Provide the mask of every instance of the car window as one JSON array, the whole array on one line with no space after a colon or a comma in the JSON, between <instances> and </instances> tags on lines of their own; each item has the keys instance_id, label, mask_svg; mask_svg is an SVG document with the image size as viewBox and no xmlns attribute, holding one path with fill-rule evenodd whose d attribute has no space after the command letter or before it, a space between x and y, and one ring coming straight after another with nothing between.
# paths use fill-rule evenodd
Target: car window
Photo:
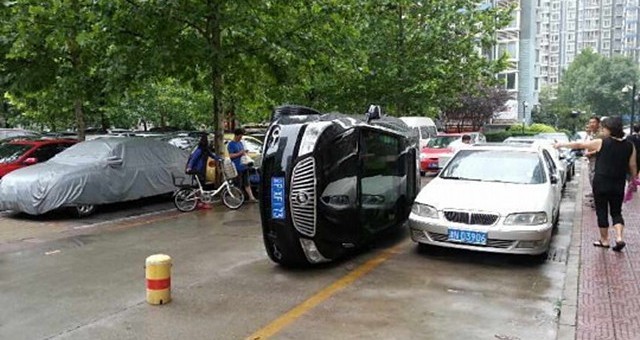
<instances>
[{"instance_id":1,"label":"car window","mask_svg":"<svg viewBox=\"0 0 640 340\"><path fill-rule=\"evenodd\" d=\"M558 173L557 172L557 168L553 159L547 150L543 150L543 156L548 169L550 175Z\"/></svg>"},{"instance_id":2,"label":"car window","mask_svg":"<svg viewBox=\"0 0 640 340\"><path fill-rule=\"evenodd\" d=\"M543 169L543 165L540 158L537 153L531 152L510 151L502 150L461 150L447 165L440 175L441 178L447 179L513 183L520 184L540 184L546 182Z\"/></svg>"},{"instance_id":3,"label":"car window","mask_svg":"<svg viewBox=\"0 0 640 340\"><path fill-rule=\"evenodd\" d=\"M3 143L5 144L0 144L0 163L10 163L14 162L29 150L33 147L30 145L26 145Z\"/></svg>"},{"instance_id":4,"label":"car window","mask_svg":"<svg viewBox=\"0 0 640 340\"><path fill-rule=\"evenodd\" d=\"M428 148L439 149L446 148L453 142L462 137L459 136L441 136L430 139L427 145Z\"/></svg>"},{"instance_id":5,"label":"car window","mask_svg":"<svg viewBox=\"0 0 640 340\"><path fill-rule=\"evenodd\" d=\"M35 149L34 153L30 156L36 158L39 162L43 162L47 161L52 158L57 154L63 151L68 148L72 144L64 144L54 144L46 145L39 147L36 151Z\"/></svg>"},{"instance_id":6,"label":"car window","mask_svg":"<svg viewBox=\"0 0 640 340\"><path fill-rule=\"evenodd\" d=\"M262 145L253 140L249 139L243 139L243 143L247 151L251 153L261 153L262 149Z\"/></svg>"}]
</instances>

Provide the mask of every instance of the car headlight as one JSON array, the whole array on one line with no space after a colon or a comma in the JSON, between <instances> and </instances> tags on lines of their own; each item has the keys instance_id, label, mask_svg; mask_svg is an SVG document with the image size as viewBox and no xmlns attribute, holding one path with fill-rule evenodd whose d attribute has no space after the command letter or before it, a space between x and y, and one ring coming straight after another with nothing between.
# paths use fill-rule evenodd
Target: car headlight
<instances>
[{"instance_id":1,"label":"car headlight","mask_svg":"<svg viewBox=\"0 0 640 340\"><path fill-rule=\"evenodd\" d=\"M437 210L433 207L432 206L418 203L415 203L412 207L412 213L413 213L419 216L424 217L437 219L438 218L438 214Z\"/></svg>"},{"instance_id":2,"label":"car headlight","mask_svg":"<svg viewBox=\"0 0 640 340\"><path fill-rule=\"evenodd\" d=\"M538 212L536 213L522 213L512 214L507 216L504 222L505 225L538 225L546 223L548 221L546 212Z\"/></svg>"},{"instance_id":3,"label":"car headlight","mask_svg":"<svg viewBox=\"0 0 640 340\"><path fill-rule=\"evenodd\" d=\"M420 161L423 161L427 159L429 157L425 154L421 153L420 156Z\"/></svg>"}]
</instances>

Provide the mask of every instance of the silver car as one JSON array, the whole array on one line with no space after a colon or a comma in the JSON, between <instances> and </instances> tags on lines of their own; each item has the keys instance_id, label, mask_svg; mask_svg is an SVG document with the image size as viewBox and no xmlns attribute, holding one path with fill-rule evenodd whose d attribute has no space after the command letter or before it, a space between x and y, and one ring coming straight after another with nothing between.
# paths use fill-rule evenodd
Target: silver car
<instances>
[{"instance_id":1,"label":"silver car","mask_svg":"<svg viewBox=\"0 0 640 340\"><path fill-rule=\"evenodd\" d=\"M560 181L548 151L541 146L515 145L485 145L460 150L436 178L423 188L416 200L409 218L411 236L414 241L423 244L488 252L537 255L545 253L548 249L553 227L558 219L561 194Z\"/></svg>"}]
</instances>

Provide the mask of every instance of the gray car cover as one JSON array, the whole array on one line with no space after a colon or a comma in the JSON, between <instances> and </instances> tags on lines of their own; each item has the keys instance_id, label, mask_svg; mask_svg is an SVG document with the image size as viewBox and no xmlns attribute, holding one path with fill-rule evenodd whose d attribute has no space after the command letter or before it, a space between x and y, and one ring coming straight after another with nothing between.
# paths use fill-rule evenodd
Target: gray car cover
<instances>
[{"instance_id":1,"label":"gray car cover","mask_svg":"<svg viewBox=\"0 0 640 340\"><path fill-rule=\"evenodd\" d=\"M98 205L131 200L168 193L174 190L172 175L184 177L184 170L189 154L182 150L165 142L153 139L132 137L133 138L105 138L79 143L60 153L45 163L38 164L9 173L0 180L0 210L12 210L37 215L62 207L84 204Z\"/></svg>"}]
</instances>

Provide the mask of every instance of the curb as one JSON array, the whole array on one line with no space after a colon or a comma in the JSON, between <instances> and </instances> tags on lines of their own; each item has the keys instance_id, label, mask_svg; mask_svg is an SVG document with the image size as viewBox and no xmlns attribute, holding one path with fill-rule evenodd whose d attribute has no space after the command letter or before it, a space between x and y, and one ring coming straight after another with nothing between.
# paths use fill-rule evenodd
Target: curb
<instances>
[{"instance_id":1,"label":"curb","mask_svg":"<svg viewBox=\"0 0 640 340\"><path fill-rule=\"evenodd\" d=\"M576 196L572 230L562 298L562 303L560 311L557 336L557 340L576 340L577 315L578 301L579 278L582 232L581 228L582 222L584 179L584 174L587 174L587 168L583 162L580 168L580 176Z\"/></svg>"}]
</instances>

